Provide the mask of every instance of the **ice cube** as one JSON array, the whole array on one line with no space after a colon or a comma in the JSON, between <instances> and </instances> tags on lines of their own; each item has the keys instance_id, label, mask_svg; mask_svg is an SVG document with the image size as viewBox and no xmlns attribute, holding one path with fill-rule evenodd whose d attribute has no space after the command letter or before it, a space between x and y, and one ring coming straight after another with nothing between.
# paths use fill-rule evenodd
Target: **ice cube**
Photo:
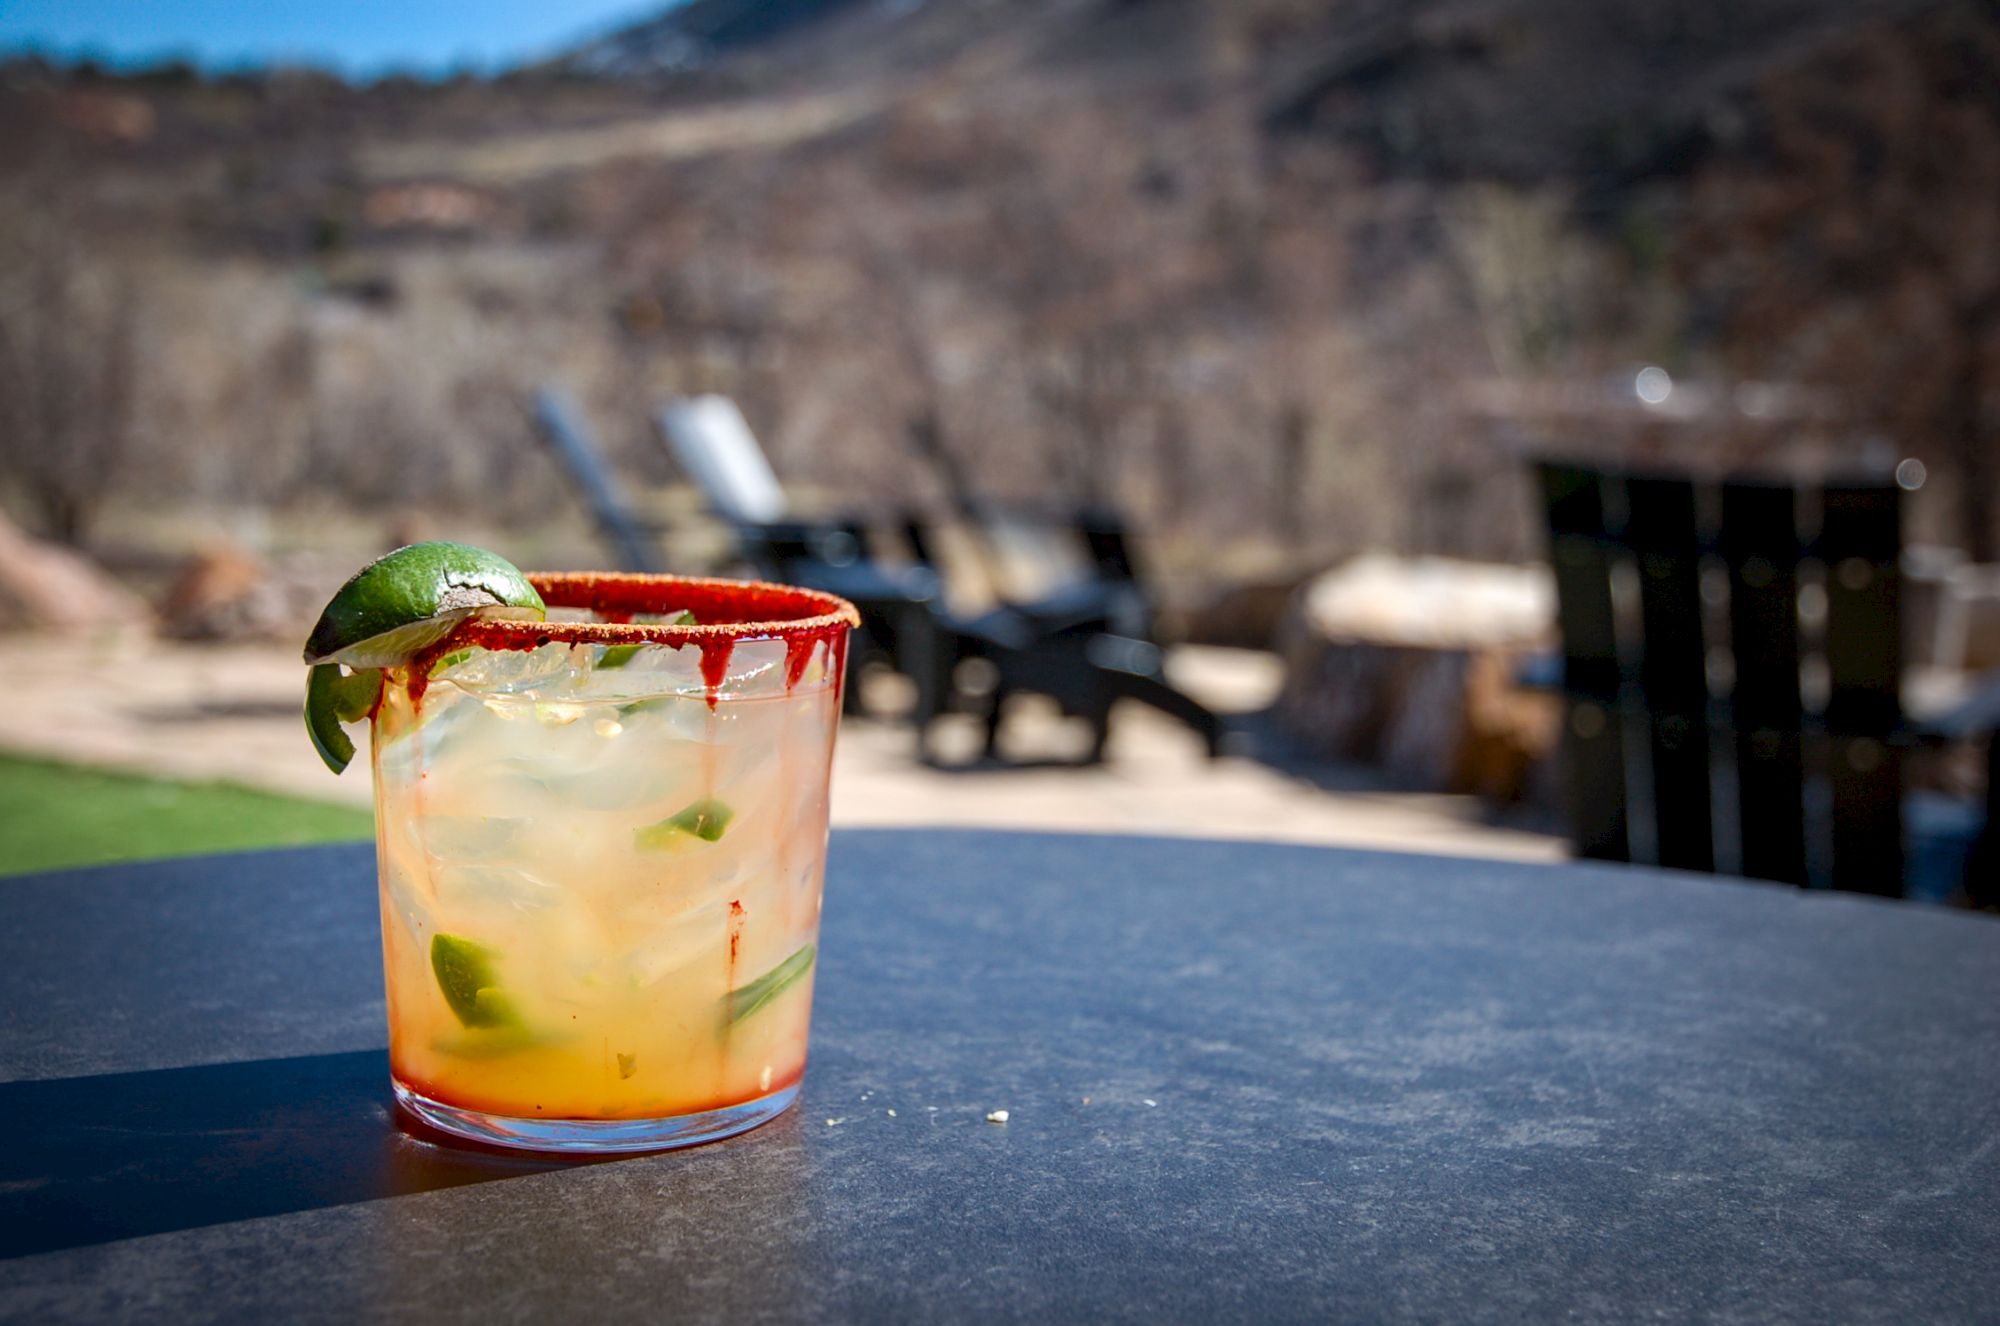
<instances>
[{"instance_id":1,"label":"ice cube","mask_svg":"<svg viewBox=\"0 0 2000 1326\"><path fill-rule=\"evenodd\" d=\"M381 765L385 779L398 784L412 780L436 763L438 759L464 742L468 734L481 727L487 716L481 706L445 688L435 688L426 694L417 721L384 746L381 753Z\"/></svg>"},{"instance_id":2,"label":"ice cube","mask_svg":"<svg viewBox=\"0 0 2000 1326\"><path fill-rule=\"evenodd\" d=\"M433 815L409 816L409 823L423 850L434 860L445 863L471 863L492 862L518 853L527 820L495 816Z\"/></svg>"},{"instance_id":3,"label":"ice cube","mask_svg":"<svg viewBox=\"0 0 2000 1326\"><path fill-rule=\"evenodd\" d=\"M618 706L618 719L622 729L621 735L636 743L671 741L700 741L706 739L714 721L708 707L698 693L680 696L659 696Z\"/></svg>"},{"instance_id":4,"label":"ice cube","mask_svg":"<svg viewBox=\"0 0 2000 1326\"><path fill-rule=\"evenodd\" d=\"M770 697L783 694L788 647L784 640L752 640L738 643L732 651L724 684L720 689L721 695L738 698Z\"/></svg>"},{"instance_id":5,"label":"ice cube","mask_svg":"<svg viewBox=\"0 0 2000 1326\"><path fill-rule=\"evenodd\" d=\"M569 692L577 697L601 700L625 700L664 695L699 695L705 693L699 648L643 645L628 656L623 664L612 668L593 668L581 672L570 681Z\"/></svg>"},{"instance_id":6,"label":"ice cube","mask_svg":"<svg viewBox=\"0 0 2000 1326\"><path fill-rule=\"evenodd\" d=\"M547 727L562 727L578 722L589 712L589 706L572 702L541 701L533 704L529 714L535 722Z\"/></svg>"},{"instance_id":7,"label":"ice cube","mask_svg":"<svg viewBox=\"0 0 2000 1326\"><path fill-rule=\"evenodd\" d=\"M569 983L560 973L605 955L604 933L589 902L587 880L578 880L574 887L550 883L552 876L500 865L451 865L436 870L434 877L438 900L434 914L439 927L495 949L503 984L511 994L535 1000L564 989Z\"/></svg>"},{"instance_id":8,"label":"ice cube","mask_svg":"<svg viewBox=\"0 0 2000 1326\"><path fill-rule=\"evenodd\" d=\"M589 662L583 646L575 650L565 644L553 643L531 650L472 650L467 658L433 674L433 683L446 683L475 694L519 694L536 692L560 685L571 673L583 671Z\"/></svg>"},{"instance_id":9,"label":"ice cube","mask_svg":"<svg viewBox=\"0 0 2000 1326\"><path fill-rule=\"evenodd\" d=\"M705 697L709 688L702 667L702 652L695 646L642 645L615 667L581 670L563 682L565 693L579 698L637 700L663 696ZM787 647L783 640L752 640L737 643L731 650L723 681L716 691L719 699L754 698L781 694L784 682Z\"/></svg>"},{"instance_id":10,"label":"ice cube","mask_svg":"<svg viewBox=\"0 0 2000 1326\"><path fill-rule=\"evenodd\" d=\"M645 989L703 957L719 954L727 942L728 913L726 901L717 898L645 927L645 940L628 951L620 963L622 971L635 988Z\"/></svg>"},{"instance_id":11,"label":"ice cube","mask_svg":"<svg viewBox=\"0 0 2000 1326\"><path fill-rule=\"evenodd\" d=\"M541 912L557 906L563 901L564 891L519 869L491 864L454 863L438 867L434 876L436 892L441 906L446 912L508 910L525 913Z\"/></svg>"},{"instance_id":12,"label":"ice cube","mask_svg":"<svg viewBox=\"0 0 2000 1326\"><path fill-rule=\"evenodd\" d=\"M376 758L378 777L391 786L407 785L415 780L422 771L422 751L408 732L397 739L382 745Z\"/></svg>"},{"instance_id":13,"label":"ice cube","mask_svg":"<svg viewBox=\"0 0 2000 1326\"><path fill-rule=\"evenodd\" d=\"M667 748L673 736L648 720L634 721L608 706L583 708L571 722L545 723L504 744L505 754L491 760L475 777L492 781L513 806L531 805L536 815L570 809L620 811L653 804L668 795L682 779L693 756Z\"/></svg>"},{"instance_id":14,"label":"ice cube","mask_svg":"<svg viewBox=\"0 0 2000 1326\"><path fill-rule=\"evenodd\" d=\"M421 946L435 930L426 888L400 865L393 865L385 871L386 892L389 904L387 911L397 919L413 943Z\"/></svg>"},{"instance_id":15,"label":"ice cube","mask_svg":"<svg viewBox=\"0 0 2000 1326\"><path fill-rule=\"evenodd\" d=\"M657 760L594 761L565 763L542 759L511 759L502 762L493 770L497 775L515 777L546 801L549 811L559 813L564 808L598 811L623 811L659 802L683 776L676 769Z\"/></svg>"}]
</instances>

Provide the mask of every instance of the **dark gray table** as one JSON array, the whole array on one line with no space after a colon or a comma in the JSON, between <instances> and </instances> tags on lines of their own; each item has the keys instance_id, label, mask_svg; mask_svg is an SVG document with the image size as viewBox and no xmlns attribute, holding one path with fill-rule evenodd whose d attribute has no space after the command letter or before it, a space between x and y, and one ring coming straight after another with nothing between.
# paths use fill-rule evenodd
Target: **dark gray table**
<instances>
[{"instance_id":1,"label":"dark gray table","mask_svg":"<svg viewBox=\"0 0 2000 1326\"><path fill-rule=\"evenodd\" d=\"M579 1166L451 1148L397 1126L388 1103L371 852L359 847L223 857L0 880L0 1316L13 1322L405 1319L425 1323L636 1319L1171 1319L1942 1321L2000 1314L2000 933L1990 918L1654 872L1493 864L1277 846L958 832L849 832L835 836L811 1068L800 1107L766 1129L707 1149Z\"/></svg>"}]
</instances>

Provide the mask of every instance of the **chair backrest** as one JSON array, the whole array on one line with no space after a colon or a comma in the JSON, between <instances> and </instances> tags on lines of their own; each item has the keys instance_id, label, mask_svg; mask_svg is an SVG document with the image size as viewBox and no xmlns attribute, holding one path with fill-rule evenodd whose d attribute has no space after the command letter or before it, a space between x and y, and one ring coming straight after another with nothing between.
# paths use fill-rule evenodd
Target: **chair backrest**
<instances>
[{"instance_id":1,"label":"chair backrest","mask_svg":"<svg viewBox=\"0 0 2000 1326\"><path fill-rule=\"evenodd\" d=\"M677 462L702 491L711 508L726 519L741 524L764 524L784 519L789 506L783 490L742 413L732 399L716 394L677 399L659 410L658 425Z\"/></svg>"},{"instance_id":2,"label":"chair backrest","mask_svg":"<svg viewBox=\"0 0 2000 1326\"><path fill-rule=\"evenodd\" d=\"M1562 753L1570 788L1570 812L1574 846L1581 857L1620 861L1630 860L1625 742L1620 706L1621 676L1611 578L1613 551L1600 476L1586 469L1550 463L1539 466L1564 648L1566 703Z\"/></svg>"},{"instance_id":3,"label":"chair backrest","mask_svg":"<svg viewBox=\"0 0 2000 1326\"><path fill-rule=\"evenodd\" d=\"M1020 509L988 502L978 492L966 467L948 446L933 419L918 418L907 432L914 453L929 467L960 519L973 529L981 576L1000 597L1026 599L1096 593L1116 602L1117 629L1150 640L1153 630L1153 601L1134 557L1123 516L1110 507L1086 506L1057 511ZM913 522L906 527L908 541L919 561L931 562L937 542Z\"/></svg>"},{"instance_id":4,"label":"chair backrest","mask_svg":"<svg viewBox=\"0 0 2000 1326\"><path fill-rule=\"evenodd\" d=\"M1835 888L1894 894L1902 889L1900 489L1890 480L1809 488L1749 480L1706 484L1681 476L1613 472L1553 460L1539 465L1564 644L1567 706L1564 745L1577 850L1583 855L1620 860L1633 856L1635 790L1649 798L1654 856L1663 865L1711 871L1724 856L1746 875L1803 884L1823 874ZM1723 769L1733 772L1734 803L1718 814L1711 791ZM1639 738L1645 757L1638 770L1627 765L1627 735ZM1636 610L1620 611L1620 583L1636 584ZM1826 681L1810 692L1801 679L1816 673Z\"/></svg>"},{"instance_id":5,"label":"chair backrest","mask_svg":"<svg viewBox=\"0 0 2000 1326\"><path fill-rule=\"evenodd\" d=\"M611 471L607 468L575 402L559 387L545 386L537 391L534 402L534 415L540 432L574 483L581 492L600 531L626 570L651 573L662 569L653 544L641 520L632 511Z\"/></svg>"}]
</instances>

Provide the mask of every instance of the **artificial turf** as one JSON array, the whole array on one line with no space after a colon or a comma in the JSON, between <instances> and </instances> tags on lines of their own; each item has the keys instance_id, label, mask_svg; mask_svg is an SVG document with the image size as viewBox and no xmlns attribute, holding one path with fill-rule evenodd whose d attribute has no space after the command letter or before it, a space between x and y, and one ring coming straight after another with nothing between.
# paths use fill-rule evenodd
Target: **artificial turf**
<instances>
[{"instance_id":1,"label":"artificial turf","mask_svg":"<svg viewBox=\"0 0 2000 1326\"><path fill-rule=\"evenodd\" d=\"M367 838L372 834L372 815L362 810L275 795L221 783L185 783L109 772L41 760L0 756L0 875L51 870L116 861Z\"/></svg>"}]
</instances>

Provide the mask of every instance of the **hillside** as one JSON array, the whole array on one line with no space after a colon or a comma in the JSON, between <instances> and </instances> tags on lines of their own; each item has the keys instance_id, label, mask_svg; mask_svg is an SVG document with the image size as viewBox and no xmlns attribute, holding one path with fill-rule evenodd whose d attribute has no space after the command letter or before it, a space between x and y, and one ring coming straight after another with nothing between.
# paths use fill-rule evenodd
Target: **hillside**
<instances>
[{"instance_id":1,"label":"hillside","mask_svg":"<svg viewBox=\"0 0 2000 1326\"><path fill-rule=\"evenodd\" d=\"M581 46L544 66L548 71L611 78L642 77L701 69L784 38L816 35L809 31L829 18L872 7L863 0L693 0L651 19L627 26ZM879 6L906 11L919 5Z\"/></svg>"},{"instance_id":2,"label":"hillside","mask_svg":"<svg viewBox=\"0 0 2000 1326\"><path fill-rule=\"evenodd\" d=\"M40 525L88 534L90 486L218 504L476 505L518 519L544 505L555 484L519 403L545 377L577 387L629 475L670 478L643 420L650 405L680 391L724 390L740 398L788 484L829 499L941 494L921 456L936 441L995 494L1116 500L1136 514L1160 557L1192 574L1322 560L1370 544L1498 557L1534 553L1519 451L1549 442L1709 460L1918 453L1937 475L1919 519L1940 538L1977 519L1993 360L1987 255L2000 251L1996 20L1991 4L1905 0L1703 2L1288 0L702 0L499 80L355 87L312 76L115 78L17 63L0 75L0 178L16 200L0 225L0 280L34 294L0 317L0 389L17 506ZM1668 419L1602 388L1659 361L1725 405ZM38 373L64 382L61 409L19 387ZM1727 401L1806 401L1777 414Z\"/></svg>"}]
</instances>

